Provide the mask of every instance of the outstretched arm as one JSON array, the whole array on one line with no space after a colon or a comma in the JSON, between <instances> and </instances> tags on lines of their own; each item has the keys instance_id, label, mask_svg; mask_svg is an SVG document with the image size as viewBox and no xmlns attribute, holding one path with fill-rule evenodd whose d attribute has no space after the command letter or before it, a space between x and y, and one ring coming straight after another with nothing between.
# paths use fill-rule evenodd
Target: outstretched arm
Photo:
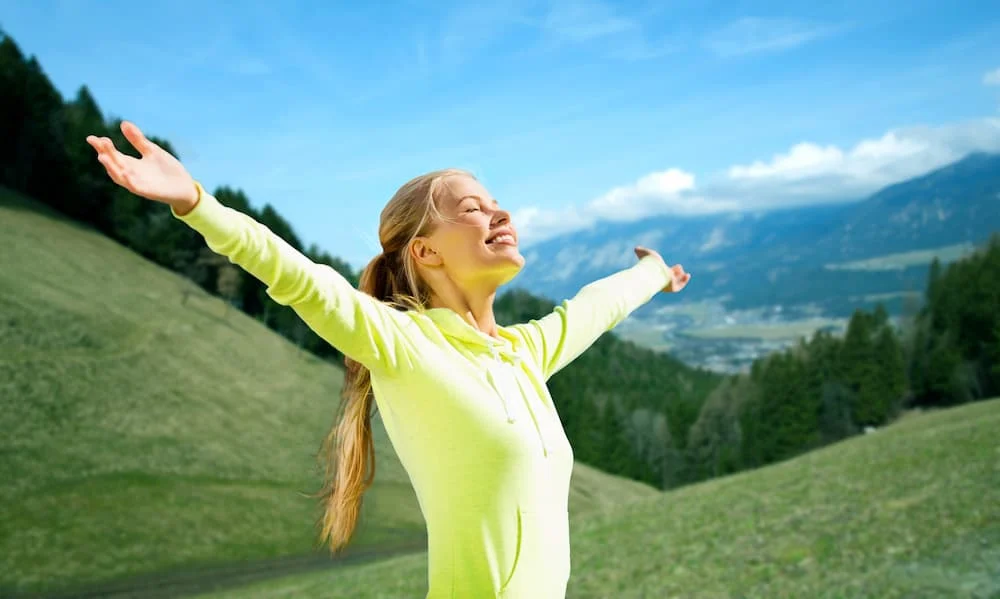
<instances>
[{"instance_id":1,"label":"outstretched arm","mask_svg":"<svg viewBox=\"0 0 1000 599\"><path fill-rule=\"evenodd\" d=\"M111 179L138 196L168 204L173 215L201 233L210 249L224 256L267 285L267 293L278 303L292 307L317 334L346 355L372 370L391 367L412 357L407 330L413 323L400 312L356 289L333 268L313 262L263 225L247 215L223 205L194 181L177 159L145 137L135 124L125 121L121 126L123 134L142 156L138 159L118 152L109 138L88 136L87 142L97 150L99 162L104 165Z\"/></svg>"},{"instance_id":2,"label":"outstretched arm","mask_svg":"<svg viewBox=\"0 0 1000 599\"><path fill-rule=\"evenodd\" d=\"M660 291L679 291L691 277L680 267L669 268L658 254L638 247L636 252L641 258L637 264L589 284L581 289L573 298L563 302L543 318L512 326L510 330L520 335L547 380L575 359L594 343L602 334L612 329Z\"/></svg>"},{"instance_id":3,"label":"outstretched arm","mask_svg":"<svg viewBox=\"0 0 1000 599\"><path fill-rule=\"evenodd\" d=\"M406 336L406 328L413 323L397 310L354 288L343 276L330 266L313 262L265 226L245 214L225 206L195 182L199 195L193 209L179 211L172 206L171 214L203 235L210 250L224 256L267 285L266 293L278 303L292 307L308 326L321 337L346 355L372 370L391 367L408 358L409 346Z\"/></svg>"}]
</instances>

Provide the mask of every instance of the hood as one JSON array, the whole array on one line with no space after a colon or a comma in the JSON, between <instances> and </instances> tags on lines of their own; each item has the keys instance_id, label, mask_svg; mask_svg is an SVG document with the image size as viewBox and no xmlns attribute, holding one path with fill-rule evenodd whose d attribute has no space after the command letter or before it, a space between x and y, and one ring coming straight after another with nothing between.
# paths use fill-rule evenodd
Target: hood
<instances>
[{"instance_id":1,"label":"hood","mask_svg":"<svg viewBox=\"0 0 1000 599\"><path fill-rule=\"evenodd\" d=\"M499 338L495 338L477 329L452 310L445 308L433 308L425 311L425 315L433 321L444 335L460 341L470 349L493 353L502 357L509 361L517 361L520 357L518 353L520 340L502 327L498 325L498 332Z\"/></svg>"},{"instance_id":2,"label":"hood","mask_svg":"<svg viewBox=\"0 0 1000 599\"><path fill-rule=\"evenodd\" d=\"M519 352L521 343L518 337L499 325L497 329L499 338L495 338L478 330L454 311L446 308L425 309L424 313L446 337L459 341L467 351L489 353L494 361L500 364L505 363L511 374L504 374L502 365L495 374L494 368L486 368L486 379L497 395L503 407L508 425L514 425L518 420L512 411L510 399L514 399L515 405L524 405L538 435L544 455L548 456L549 452L532 407L523 401L527 394L517 370L525 371L525 364Z\"/></svg>"}]
</instances>

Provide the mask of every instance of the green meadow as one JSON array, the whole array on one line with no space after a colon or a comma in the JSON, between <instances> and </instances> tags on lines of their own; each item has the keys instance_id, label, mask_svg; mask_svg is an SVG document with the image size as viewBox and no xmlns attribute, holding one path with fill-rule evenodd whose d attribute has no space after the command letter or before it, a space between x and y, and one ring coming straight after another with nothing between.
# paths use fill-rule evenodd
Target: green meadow
<instances>
[{"instance_id":1,"label":"green meadow","mask_svg":"<svg viewBox=\"0 0 1000 599\"><path fill-rule=\"evenodd\" d=\"M322 483L316 457L322 440L332 424L342 382L342 369L305 352L250 317L98 233L72 223L33 202L7 192L0 192L0 427L4 432L0 446L0 497L5 513L0 523L0 590L39 591L96 585L164 572L224 568L238 562L257 569L261 561L314 556L321 565L329 562L317 543L315 493ZM352 550L378 554L425 549L424 523L408 480L381 427L376 425L377 473ZM657 493L653 488L578 465L574 475L571 508L577 516Z\"/></svg>"},{"instance_id":2,"label":"green meadow","mask_svg":"<svg viewBox=\"0 0 1000 599\"><path fill-rule=\"evenodd\" d=\"M187 591L229 585L204 597L421 597L426 585L423 522L410 486L381 428L377 427L377 473L352 551L360 560L333 564L316 544L317 503L308 495L319 489L316 453L333 420L342 380L340 368L313 357L251 318L107 238L11 193L0 192L0 454L0 503L0 596L185 580ZM912 415L886 428L784 462L664 493L578 464L571 493L573 568L569 597L1000 597L1000 400Z\"/></svg>"}]
</instances>

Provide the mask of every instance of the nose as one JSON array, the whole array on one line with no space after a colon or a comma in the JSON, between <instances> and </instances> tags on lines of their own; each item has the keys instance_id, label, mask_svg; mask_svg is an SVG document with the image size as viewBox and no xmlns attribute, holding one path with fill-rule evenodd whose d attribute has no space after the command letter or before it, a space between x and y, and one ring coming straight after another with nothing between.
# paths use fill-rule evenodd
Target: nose
<instances>
[{"instance_id":1,"label":"nose","mask_svg":"<svg viewBox=\"0 0 1000 599\"><path fill-rule=\"evenodd\" d=\"M510 214L505 210L497 208L494 212L491 224L491 228L492 227L500 226L505 224L509 224L511 220Z\"/></svg>"}]
</instances>

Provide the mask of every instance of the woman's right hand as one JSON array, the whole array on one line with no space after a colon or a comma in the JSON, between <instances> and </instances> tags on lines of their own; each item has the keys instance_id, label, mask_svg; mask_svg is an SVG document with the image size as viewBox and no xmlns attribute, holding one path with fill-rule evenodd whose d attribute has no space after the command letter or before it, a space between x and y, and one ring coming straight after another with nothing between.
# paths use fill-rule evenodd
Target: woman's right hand
<instances>
[{"instance_id":1,"label":"woman's right hand","mask_svg":"<svg viewBox=\"0 0 1000 599\"><path fill-rule=\"evenodd\" d=\"M198 198L198 192L193 179L177 159L159 146L146 138L136 125L124 120L121 124L121 130L126 138L140 154L141 158L137 159L122 153L116 149L112 141L106 137L87 136L86 140L97 152L99 162L103 164L109 176L114 182L135 194L145 198L169 204L180 212L185 212L193 207Z\"/></svg>"}]
</instances>

